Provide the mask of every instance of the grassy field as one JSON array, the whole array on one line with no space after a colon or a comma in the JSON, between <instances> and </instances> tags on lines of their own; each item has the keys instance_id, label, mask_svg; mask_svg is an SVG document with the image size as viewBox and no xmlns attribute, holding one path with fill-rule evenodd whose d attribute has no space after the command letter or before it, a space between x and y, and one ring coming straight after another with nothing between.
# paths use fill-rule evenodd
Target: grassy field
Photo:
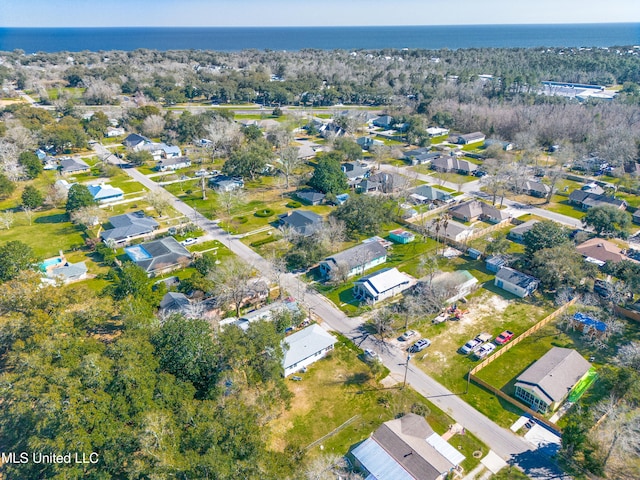
<instances>
[{"instance_id":1,"label":"grassy field","mask_svg":"<svg viewBox=\"0 0 640 480\"><path fill-rule=\"evenodd\" d=\"M36 255L44 258L50 256L57 255L60 250L66 251L78 249L85 245L82 231L70 222L64 210L58 209L45 210L35 214L30 225L24 213L18 211L15 215L15 223L10 229L0 231L0 242L6 242L16 240L21 241L32 247Z\"/></svg>"},{"instance_id":2,"label":"grassy field","mask_svg":"<svg viewBox=\"0 0 640 480\"><path fill-rule=\"evenodd\" d=\"M311 365L306 373L300 375L304 380L297 382L288 382L294 397L291 404L291 408L270 424L272 433L269 445L274 450L283 451L288 444L304 448L332 431L354 416L359 415L352 423L322 442L322 450L318 444L307 452L310 458L323 454L344 455L349 449L367 438L381 424L413 409L422 413L436 433L443 434L454 421L443 412L411 389L385 388L377 382L370 366L361 360L360 352L353 344L340 342L330 356ZM472 455L474 451L488 452L488 448L472 435L454 435L448 442L467 457L462 466L467 472L479 463Z\"/></svg>"},{"instance_id":3,"label":"grassy field","mask_svg":"<svg viewBox=\"0 0 640 480\"><path fill-rule=\"evenodd\" d=\"M468 311L460 321L432 325L426 321L411 327L418 330L423 336L432 339L432 345L424 356L417 356L413 362L455 393L463 392L467 389L466 373L478 362L471 357L458 354L458 349L467 341L482 332L487 332L494 336L507 329L518 335L553 311L553 307L544 297L522 300L494 287L492 280L486 280L483 288L468 298L468 304L460 304L461 308ZM496 398L481 388L471 384L463 399L503 427L507 427L516 420L520 412L509 404ZM482 282L486 278L491 278L488 272L484 273L478 269L466 268Z\"/></svg>"}]
</instances>

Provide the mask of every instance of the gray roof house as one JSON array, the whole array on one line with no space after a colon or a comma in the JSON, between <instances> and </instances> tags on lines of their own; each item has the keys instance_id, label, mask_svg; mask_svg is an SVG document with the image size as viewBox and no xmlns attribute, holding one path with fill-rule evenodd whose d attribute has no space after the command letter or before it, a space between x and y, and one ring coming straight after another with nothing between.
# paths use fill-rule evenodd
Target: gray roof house
<instances>
[{"instance_id":1,"label":"gray roof house","mask_svg":"<svg viewBox=\"0 0 640 480\"><path fill-rule=\"evenodd\" d=\"M481 132L475 132L467 134L455 136L455 143L459 144L466 145L473 143L484 142L486 136Z\"/></svg>"},{"instance_id":2,"label":"gray roof house","mask_svg":"<svg viewBox=\"0 0 640 480\"><path fill-rule=\"evenodd\" d=\"M443 203L450 203L454 201L453 197L450 193L426 184L416 187L410 197L415 203L426 203L430 202Z\"/></svg>"},{"instance_id":3,"label":"gray roof house","mask_svg":"<svg viewBox=\"0 0 640 480\"><path fill-rule=\"evenodd\" d=\"M314 212L303 210L295 210L282 215L279 217L281 226L291 229L298 234L304 236L310 236L321 228L323 221L322 217Z\"/></svg>"},{"instance_id":4,"label":"gray roof house","mask_svg":"<svg viewBox=\"0 0 640 480\"><path fill-rule=\"evenodd\" d=\"M388 115L383 115L373 119L372 124L377 127L387 129L389 129L393 126L394 122L394 118Z\"/></svg>"},{"instance_id":5,"label":"gray roof house","mask_svg":"<svg viewBox=\"0 0 640 480\"><path fill-rule=\"evenodd\" d=\"M165 312L174 311L179 311L191 304L189 300L183 293L177 292L167 292L163 297L160 303L160 309Z\"/></svg>"},{"instance_id":6,"label":"gray roof house","mask_svg":"<svg viewBox=\"0 0 640 480\"><path fill-rule=\"evenodd\" d=\"M59 169L61 174L66 175L76 173L82 173L90 171L90 167L87 163L80 159L69 158L65 158L60 160L60 164Z\"/></svg>"},{"instance_id":7,"label":"gray roof house","mask_svg":"<svg viewBox=\"0 0 640 480\"><path fill-rule=\"evenodd\" d=\"M406 151L404 155L403 159L414 165L429 163L443 155L441 152L431 152L429 147L425 147L407 151Z\"/></svg>"},{"instance_id":8,"label":"gray roof house","mask_svg":"<svg viewBox=\"0 0 640 480\"><path fill-rule=\"evenodd\" d=\"M447 172L455 171L466 175L470 174L478 169L477 165L466 160L458 159L456 156L446 155L435 158L431 161L431 168L438 171Z\"/></svg>"},{"instance_id":9,"label":"gray roof house","mask_svg":"<svg viewBox=\"0 0 640 480\"><path fill-rule=\"evenodd\" d=\"M586 210L595 206L610 205L614 206L619 209L624 210L626 209L627 205L626 201L601 194L595 194L580 190L574 190L569 196L569 203L579 206L581 209Z\"/></svg>"},{"instance_id":10,"label":"gray roof house","mask_svg":"<svg viewBox=\"0 0 640 480\"><path fill-rule=\"evenodd\" d=\"M81 280L87 277L88 270L86 266L85 262L79 262L74 264L66 262L65 264L51 269L47 274L48 277L54 279L61 279L66 284L75 281Z\"/></svg>"},{"instance_id":11,"label":"gray roof house","mask_svg":"<svg viewBox=\"0 0 640 480\"><path fill-rule=\"evenodd\" d=\"M521 242L525 233L532 229L535 224L540 222L534 219L535 220L530 220L519 225L511 229L508 233L508 238L515 241Z\"/></svg>"},{"instance_id":12,"label":"gray roof house","mask_svg":"<svg viewBox=\"0 0 640 480\"><path fill-rule=\"evenodd\" d=\"M358 190L362 192L372 192L393 193L404 189L410 186L410 180L406 177L397 173L387 172L379 172L359 182L357 186Z\"/></svg>"},{"instance_id":13,"label":"gray roof house","mask_svg":"<svg viewBox=\"0 0 640 480\"><path fill-rule=\"evenodd\" d=\"M466 458L432 429L423 417L412 413L408 413L401 417L384 423L367 439L354 448L350 453L354 460L357 467L365 473L367 480L443 480L452 470L460 470L459 464Z\"/></svg>"},{"instance_id":14,"label":"gray roof house","mask_svg":"<svg viewBox=\"0 0 640 480\"><path fill-rule=\"evenodd\" d=\"M638 209L633 213L632 218L634 223L639 224L640 224L640 209Z\"/></svg>"},{"instance_id":15,"label":"gray roof house","mask_svg":"<svg viewBox=\"0 0 640 480\"><path fill-rule=\"evenodd\" d=\"M125 252L131 260L146 271L149 276L156 275L167 272L186 265L191 262L191 253L182 246L172 237L166 237L137 245L133 245L125 248Z\"/></svg>"},{"instance_id":16,"label":"gray roof house","mask_svg":"<svg viewBox=\"0 0 640 480\"><path fill-rule=\"evenodd\" d=\"M214 189L221 192L229 192L244 187L244 183L241 177L231 177L223 175L218 175L209 179L209 186Z\"/></svg>"},{"instance_id":17,"label":"gray roof house","mask_svg":"<svg viewBox=\"0 0 640 480\"><path fill-rule=\"evenodd\" d=\"M339 279L342 273L345 278L362 273L376 266L386 262L387 254L386 248L377 242L366 242L324 259L319 266L320 272L326 277L330 278L335 277Z\"/></svg>"},{"instance_id":18,"label":"gray roof house","mask_svg":"<svg viewBox=\"0 0 640 480\"><path fill-rule=\"evenodd\" d=\"M535 197L542 198L546 197L550 191L550 187L547 185L537 181L526 181L523 186L523 190L528 194Z\"/></svg>"},{"instance_id":19,"label":"gray roof house","mask_svg":"<svg viewBox=\"0 0 640 480\"><path fill-rule=\"evenodd\" d=\"M144 136L133 133L127 136L122 142L125 147L130 148L135 150L140 148L145 145L151 143L151 140Z\"/></svg>"},{"instance_id":20,"label":"gray roof house","mask_svg":"<svg viewBox=\"0 0 640 480\"><path fill-rule=\"evenodd\" d=\"M554 347L539 359L530 367L517 377L515 385L515 396L532 407L532 409L543 413L556 410L578 383L586 377L591 368L591 364L584 359L576 350Z\"/></svg>"},{"instance_id":21,"label":"gray roof house","mask_svg":"<svg viewBox=\"0 0 640 480\"><path fill-rule=\"evenodd\" d=\"M521 298L525 297L532 293L537 289L539 282L536 278L513 269L509 267L502 267L495 276L494 285L507 291Z\"/></svg>"},{"instance_id":22,"label":"gray roof house","mask_svg":"<svg viewBox=\"0 0 640 480\"><path fill-rule=\"evenodd\" d=\"M337 340L317 324L313 324L285 338L283 342L287 347L283 360L284 377L286 377L305 368L309 365L326 356L332 349Z\"/></svg>"},{"instance_id":23,"label":"gray roof house","mask_svg":"<svg viewBox=\"0 0 640 480\"><path fill-rule=\"evenodd\" d=\"M319 205L324 199L326 195L323 193L314 190L306 189L305 190L295 191L295 196L302 202L308 205Z\"/></svg>"},{"instance_id":24,"label":"gray roof house","mask_svg":"<svg viewBox=\"0 0 640 480\"><path fill-rule=\"evenodd\" d=\"M100 235L104 242L111 240L117 243L125 242L133 237L149 234L158 228L159 224L152 218L145 215L143 211L138 211L115 216L109 218L109 222L113 228L102 231Z\"/></svg>"},{"instance_id":25,"label":"gray roof house","mask_svg":"<svg viewBox=\"0 0 640 480\"><path fill-rule=\"evenodd\" d=\"M464 225L452 220L450 220L447 225L446 230L440 232L440 234L451 240L458 242L464 242L468 237L472 235L474 230ZM432 233L436 231L432 229Z\"/></svg>"},{"instance_id":26,"label":"gray roof house","mask_svg":"<svg viewBox=\"0 0 640 480\"><path fill-rule=\"evenodd\" d=\"M191 160L187 157L170 157L168 158L164 158L160 160L156 163L155 169L162 172L167 171L174 171L191 166Z\"/></svg>"},{"instance_id":27,"label":"gray roof house","mask_svg":"<svg viewBox=\"0 0 640 480\"><path fill-rule=\"evenodd\" d=\"M477 219L485 220L494 223L498 223L509 218L510 217L506 210L501 210L484 202L473 200L453 207L449 211L452 217L467 222L473 221Z\"/></svg>"},{"instance_id":28,"label":"gray roof house","mask_svg":"<svg viewBox=\"0 0 640 480\"><path fill-rule=\"evenodd\" d=\"M349 185L353 185L366 178L370 175L370 166L366 164L359 162L349 162L342 164L341 169L345 174L347 178Z\"/></svg>"},{"instance_id":29,"label":"gray roof house","mask_svg":"<svg viewBox=\"0 0 640 480\"><path fill-rule=\"evenodd\" d=\"M373 137L359 137L356 141L357 144L364 150L368 150L373 146L380 146L384 145L384 142L380 140L372 138Z\"/></svg>"}]
</instances>

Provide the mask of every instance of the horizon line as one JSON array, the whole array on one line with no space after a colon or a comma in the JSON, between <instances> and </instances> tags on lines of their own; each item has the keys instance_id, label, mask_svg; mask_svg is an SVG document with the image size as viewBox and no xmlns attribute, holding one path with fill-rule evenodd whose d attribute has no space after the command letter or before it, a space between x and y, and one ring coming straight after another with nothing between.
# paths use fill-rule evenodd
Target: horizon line
<instances>
[{"instance_id":1,"label":"horizon line","mask_svg":"<svg viewBox=\"0 0 640 480\"><path fill-rule=\"evenodd\" d=\"M61 28L70 29L101 29L124 28L134 28L138 29L147 28L165 28L169 29L178 28L220 28L222 29L243 28L353 28L410 27L470 27L485 26L489 27L502 26L567 26L582 25L586 26L591 25L640 25L640 20L636 21L612 22L551 22L541 23L537 22L531 23L476 23L454 24L391 24L361 25L111 25L107 26L101 25L75 26L64 25L56 26L0 26L0 29L57 29Z\"/></svg>"}]
</instances>

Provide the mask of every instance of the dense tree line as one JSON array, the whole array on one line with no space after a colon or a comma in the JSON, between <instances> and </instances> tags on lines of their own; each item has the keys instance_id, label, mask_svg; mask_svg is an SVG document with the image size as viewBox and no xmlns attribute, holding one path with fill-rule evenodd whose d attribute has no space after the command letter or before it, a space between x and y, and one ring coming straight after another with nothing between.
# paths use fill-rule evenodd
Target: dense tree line
<instances>
[{"instance_id":1,"label":"dense tree line","mask_svg":"<svg viewBox=\"0 0 640 480\"><path fill-rule=\"evenodd\" d=\"M2 469L7 478L163 478L274 479L292 476L300 456L275 452L266 449L267 422L286 407L290 396L281 374L282 338L274 323L256 323L246 333L233 326L215 334L207 321L170 317L161 322L154 320L149 304L141 297L126 296L122 301L113 302L107 297L98 297L80 287L65 289L40 285L40 274L28 271L9 276L0 293L0 350L3 414L0 420L0 442L8 451L96 452L100 457L96 465L35 464L5 464Z\"/></svg>"}]
</instances>

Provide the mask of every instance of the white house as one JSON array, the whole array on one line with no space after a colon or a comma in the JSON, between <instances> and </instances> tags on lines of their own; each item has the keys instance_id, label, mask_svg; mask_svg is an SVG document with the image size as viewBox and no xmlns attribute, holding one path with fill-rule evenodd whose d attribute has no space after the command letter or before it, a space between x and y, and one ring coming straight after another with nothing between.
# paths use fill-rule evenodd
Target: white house
<instances>
[{"instance_id":1,"label":"white house","mask_svg":"<svg viewBox=\"0 0 640 480\"><path fill-rule=\"evenodd\" d=\"M399 271L395 268L387 268L361 278L355 282L353 289L354 297L366 301L370 301L373 303L387 299L399 294L410 287L415 284L415 279L408 275Z\"/></svg>"},{"instance_id":2,"label":"white house","mask_svg":"<svg viewBox=\"0 0 640 480\"><path fill-rule=\"evenodd\" d=\"M322 261L319 266L320 272L326 277L340 276L340 273L345 273L345 278L361 273L385 262L387 257L387 250L379 242L368 242L356 246L327 258ZM346 271L341 272L341 268Z\"/></svg>"},{"instance_id":3,"label":"white house","mask_svg":"<svg viewBox=\"0 0 640 480\"><path fill-rule=\"evenodd\" d=\"M124 199L124 192L120 188L114 187L108 184L100 184L88 185L87 187L96 202L101 203L105 203L117 201Z\"/></svg>"},{"instance_id":4,"label":"white house","mask_svg":"<svg viewBox=\"0 0 640 480\"><path fill-rule=\"evenodd\" d=\"M124 128L120 127L107 127L106 131L105 136L110 138L115 137L121 136L125 134L125 132Z\"/></svg>"},{"instance_id":5,"label":"white house","mask_svg":"<svg viewBox=\"0 0 640 480\"><path fill-rule=\"evenodd\" d=\"M286 377L306 367L324 357L332 350L337 340L317 324L314 324L287 337L283 341L283 346L286 350L283 361L284 375Z\"/></svg>"},{"instance_id":6,"label":"white house","mask_svg":"<svg viewBox=\"0 0 640 480\"><path fill-rule=\"evenodd\" d=\"M521 298L523 298L534 292L537 288L539 284L538 279L508 267L502 267L495 276L494 285Z\"/></svg>"},{"instance_id":7,"label":"white house","mask_svg":"<svg viewBox=\"0 0 640 480\"><path fill-rule=\"evenodd\" d=\"M168 171L174 171L191 166L191 160L187 157L172 157L159 160L156 165L156 169L161 172Z\"/></svg>"}]
</instances>

